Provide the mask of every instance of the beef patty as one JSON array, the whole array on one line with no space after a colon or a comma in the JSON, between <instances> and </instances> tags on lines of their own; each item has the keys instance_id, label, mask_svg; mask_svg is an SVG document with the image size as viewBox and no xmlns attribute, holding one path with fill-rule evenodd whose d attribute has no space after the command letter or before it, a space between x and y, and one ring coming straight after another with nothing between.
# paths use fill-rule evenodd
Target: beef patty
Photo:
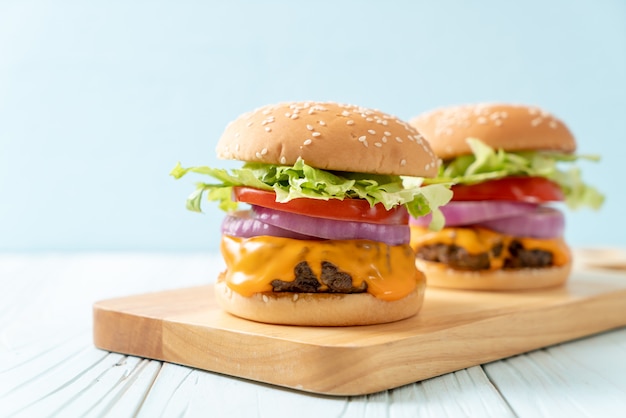
<instances>
[{"instance_id":1,"label":"beef patty","mask_svg":"<svg viewBox=\"0 0 626 418\"><path fill-rule=\"evenodd\" d=\"M295 277L293 281L285 281L276 279L271 282L274 292L322 293L361 293L366 292L368 283L364 282L358 287L353 286L353 282L352 278L348 273L340 271L337 266L324 260L321 264L321 274L319 280L306 261L302 261L294 267L294 275Z\"/></svg>"},{"instance_id":2,"label":"beef patty","mask_svg":"<svg viewBox=\"0 0 626 418\"><path fill-rule=\"evenodd\" d=\"M488 270L491 266L491 257L500 257L504 248L502 244L495 245L487 252L476 254L470 254L465 248L452 244L450 245L441 243L428 245L421 247L417 250L417 257L424 260L443 263L453 268L463 270ZM519 240L512 240L507 249L507 254L504 260L503 269L536 268L548 267L553 265L553 253L544 250L530 249L525 249Z\"/></svg>"}]
</instances>

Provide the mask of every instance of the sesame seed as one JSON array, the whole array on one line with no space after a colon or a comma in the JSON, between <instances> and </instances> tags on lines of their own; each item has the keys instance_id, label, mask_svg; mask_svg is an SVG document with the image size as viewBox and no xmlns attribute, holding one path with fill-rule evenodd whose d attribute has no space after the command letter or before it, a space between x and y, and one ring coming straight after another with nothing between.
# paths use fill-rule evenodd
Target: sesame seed
<instances>
[{"instance_id":1,"label":"sesame seed","mask_svg":"<svg viewBox=\"0 0 626 418\"><path fill-rule=\"evenodd\" d=\"M371 122L373 121L373 119L368 117L367 116L366 121Z\"/></svg>"},{"instance_id":2,"label":"sesame seed","mask_svg":"<svg viewBox=\"0 0 626 418\"><path fill-rule=\"evenodd\" d=\"M280 163L284 165L285 163L286 165L286 158L285 156L281 156L280 159Z\"/></svg>"},{"instance_id":3,"label":"sesame seed","mask_svg":"<svg viewBox=\"0 0 626 418\"><path fill-rule=\"evenodd\" d=\"M387 131L385 131L384 134L386 136L391 136L391 133Z\"/></svg>"},{"instance_id":4,"label":"sesame seed","mask_svg":"<svg viewBox=\"0 0 626 418\"><path fill-rule=\"evenodd\" d=\"M375 142L374 145L379 148L383 147L382 146L382 143L378 142Z\"/></svg>"},{"instance_id":5,"label":"sesame seed","mask_svg":"<svg viewBox=\"0 0 626 418\"><path fill-rule=\"evenodd\" d=\"M263 302L267 303L269 302L269 298L265 295L262 295Z\"/></svg>"},{"instance_id":6,"label":"sesame seed","mask_svg":"<svg viewBox=\"0 0 626 418\"><path fill-rule=\"evenodd\" d=\"M271 130L271 128L269 127L265 127L265 131L268 132L272 131Z\"/></svg>"},{"instance_id":7,"label":"sesame seed","mask_svg":"<svg viewBox=\"0 0 626 418\"><path fill-rule=\"evenodd\" d=\"M487 118L486 118L482 116L478 118L477 121L480 124L486 124L488 122Z\"/></svg>"},{"instance_id":8,"label":"sesame seed","mask_svg":"<svg viewBox=\"0 0 626 418\"><path fill-rule=\"evenodd\" d=\"M542 118L541 117L537 117L539 118L536 118L531 121L531 125L534 127L538 126L542 122Z\"/></svg>"},{"instance_id":9,"label":"sesame seed","mask_svg":"<svg viewBox=\"0 0 626 418\"><path fill-rule=\"evenodd\" d=\"M349 116L350 116L350 112L349 112L345 110L343 111L342 111L341 115L346 117Z\"/></svg>"},{"instance_id":10,"label":"sesame seed","mask_svg":"<svg viewBox=\"0 0 626 418\"><path fill-rule=\"evenodd\" d=\"M326 123L324 121L320 120L318 123L322 126L326 126Z\"/></svg>"},{"instance_id":11,"label":"sesame seed","mask_svg":"<svg viewBox=\"0 0 626 418\"><path fill-rule=\"evenodd\" d=\"M346 121L346 124L349 125L353 125L354 123L354 121L353 120L350 120Z\"/></svg>"},{"instance_id":12,"label":"sesame seed","mask_svg":"<svg viewBox=\"0 0 626 418\"><path fill-rule=\"evenodd\" d=\"M407 165L406 164L406 160L404 159L403 159L400 161L400 165L403 166Z\"/></svg>"},{"instance_id":13,"label":"sesame seed","mask_svg":"<svg viewBox=\"0 0 626 418\"><path fill-rule=\"evenodd\" d=\"M503 123L501 119L496 119L498 120L494 120L496 121L494 122L496 126L501 126Z\"/></svg>"},{"instance_id":14,"label":"sesame seed","mask_svg":"<svg viewBox=\"0 0 626 418\"><path fill-rule=\"evenodd\" d=\"M558 125L556 121L553 120L549 122L549 126L553 129L556 129Z\"/></svg>"},{"instance_id":15,"label":"sesame seed","mask_svg":"<svg viewBox=\"0 0 626 418\"><path fill-rule=\"evenodd\" d=\"M387 137L383 136L381 139L383 143L386 143L387 141Z\"/></svg>"},{"instance_id":16,"label":"sesame seed","mask_svg":"<svg viewBox=\"0 0 626 418\"><path fill-rule=\"evenodd\" d=\"M238 132L236 133L235 133L234 137L236 138L240 137L240 133Z\"/></svg>"},{"instance_id":17,"label":"sesame seed","mask_svg":"<svg viewBox=\"0 0 626 418\"><path fill-rule=\"evenodd\" d=\"M285 116L288 118L291 117L291 113L287 112L286 114L285 112Z\"/></svg>"},{"instance_id":18,"label":"sesame seed","mask_svg":"<svg viewBox=\"0 0 626 418\"><path fill-rule=\"evenodd\" d=\"M247 125L247 127L251 127L253 124L253 122L248 122Z\"/></svg>"},{"instance_id":19,"label":"sesame seed","mask_svg":"<svg viewBox=\"0 0 626 418\"><path fill-rule=\"evenodd\" d=\"M397 142L401 143L403 142L401 138L396 136L395 139Z\"/></svg>"},{"instance_id":20,"label":"sesame seed","mask_svg":"<svg viewBox=\"0 0 626 418\"><path fill-rule=\"evenodd\" d=\"M292 114L290 118L293 119L297 119L299 117L297 113L293 113L295 114Z\"/></svg>"},{"instance_id":21,"label":"sesame seed","mask_svg":"<svg viewBox=\"0 0 626 418\"><path fill-rule=\"evenodd\" d=\"M310 109L309 107L308 114L311 115L315 112L315 110L312 106Z\"/></svg>"},{"instance_id":22,"label":"sesame seed","mask_svg":"<svg viewBox=\"0 0 626 418\"><path fill-rule=\"evenodd\" d=\"M317 132L313 132L311 135L314 137L318 137L322 134L318 132Z\"/></svg>"},{"instance_id":23,"label":"sesame seed","mask_svg":"<svg viewBox=\"0 0 626 418\"><path fill-rule=\"evenodd\" d=\"M306 139L303 143L303 145L310 145L312 142L312 140L310 139Z\"/></svg>"},{"instance_id":24,"label":"sesame seed","mask_svg":"<svg viewBox=\"0 0 626 418\"><path fill-rule=\"evenodd\" d=\"M366 136L361 136L357 139L361 142L365 142L366 140Z\"/></svg>"},{"instance_id":25,"label":"sesame seed","mask_svg":"<svg viewBox=\"0 0 626 418\"><path fill-rule=\"evenodd\" d=\"M312 131L314 129L312 125L308 124L307 123L306 128L310 131Z\"/></svg>"},{"instance_id":26,"label":"sesame seed","mask_svg":"<svg viewBox=\"0 0 626 418\"><path fill-rule=\"evenodd\" d=\"M262 112L263 115L268 115L270 112L271 114L270 110L267 109L263 111Z\"/></svg>"},{"instance_id":27,"label":"sesame seed","mask_svg":"<svg viewBox=\"0 0 626 418\"><path fill-rule=\"evenodd\" d=\"M262 158L262 154L260 152L256 152L255 154L258 159L261 159Z\"/></svg>"},{"instance_id":28,"label":"sesame seed","mask_svg":"<svg viewBox=\"0 0 626 418\"><path fill-rule=\"evenodd\" d=\"M238 151L240 150L240 145L238 142L235 147L235 150Z\"/></svg>"},{"instance_id":29,"label":"sesame seed","mask_svg":"<svg viewBox=\"0 0 626 418\"><path fill-rule=\"evenodd\" d=\"M294 293L292 299L294 302L298 300L299 296L298 293Z\"/></svg>"},{"instance_id":30,"label":"sesame seed","mask_svg":"<svg viewBox=\"0 0 626 418\"><path fill-rule=\"evenodd\" d=\"M267 148L263 148L261 151L261 155L266 155L268 152Z\"/></svg>"},{"instance_id":31,"label":"sesame seed","mask_svg":"<svg viewBox=\"0 0 626 418\"><path fill-rule=\"evenodd\" d=\"M373 135L377 134L376 133L376 131L371 129L367 131L369 132L367 133L369 133Z\"/></svg>"}]
</instances>

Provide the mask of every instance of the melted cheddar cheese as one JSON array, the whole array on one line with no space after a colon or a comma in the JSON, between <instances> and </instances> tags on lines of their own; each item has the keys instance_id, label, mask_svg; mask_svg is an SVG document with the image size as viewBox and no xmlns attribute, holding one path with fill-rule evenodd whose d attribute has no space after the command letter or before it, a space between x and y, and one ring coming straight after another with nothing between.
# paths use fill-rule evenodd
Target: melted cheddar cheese
<instances>
[{"instance_id":1,"label":"melted cheddar cheese","mask_svg":"<svg viewBox=\"0 0 626 418\"><path fill-rule=\"evenodd\" d=\"M549 239L539 239L527 237L518 237L502 234L486 228L471 227L446 227L439 231L431 231L426 228L411 225L411 238L410 245L416 252L419 247L436 244L456 245L465 249L471 254L487 253L490 258L491 270L501 269L506 258L510 256L508 249L510 242L517 239L526 250L543 250L553 254L553 262L555 266L561 266L567 264L570 260L570 250L562 237ZM502 251L496 255L491 250L496 246L502 244Z\"/></svg>"},{"instance_id":2,"label":"melted cheddar cheese","mask_svg":"<svg viewBox=\"0 0 626 418\"><path fill-rule=\"evenodd\" d=\"M414 253L408 244L404 245L390 246L380 242L364 240L302 240L265 236L258 236L250 238L239 238L223 235L221 242L221 251L227 268L221 278L234 291L244 296L250 296L255 293L273 291L271 282L276 279L287 281L294 281L294 268L299 262L306 261L316 276L320 278L322 261L328 261L353 278L353 286L359 287L363 282L367 282L367 292L382 300L397 300L405 297L425 282L424 276L416 267Z\"/></svg>"}]
</instances>

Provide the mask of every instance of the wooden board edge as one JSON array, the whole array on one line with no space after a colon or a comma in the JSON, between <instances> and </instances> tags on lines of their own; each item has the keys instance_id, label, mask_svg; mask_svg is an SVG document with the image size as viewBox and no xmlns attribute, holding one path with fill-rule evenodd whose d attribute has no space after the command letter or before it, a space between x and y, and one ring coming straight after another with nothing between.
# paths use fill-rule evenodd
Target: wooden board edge
<instances>
[{"instance_id":1,"label":"wooden board edge","mask_svg":"<svg viewBox=\"0 0 626 418\"><path fill-rule=\"evenodd\" d=\"M94 305L94 343L98 347L106 350L180 364L187 366L305 392L335 396L357 396L379 392L466 368L494 361L613 329L626 326L626 290L543 308L514 313L508 312L481 320L452 327L426 335L417 335L386 344L385 350L380 350L378 346L345 347L321 346L316 347L296 341L280 341L280 345L265 355L288 361L303 349L308 350L305 354L315 359L334 358L326 367L321 367L313 377L297 373L297 368L290 371L290 376L281 375L271 361L268 370L261 367L245 369L241 363L227 358L217 364L201 364L184 356L175 357L163 343L164 332L172 329L183 334L190 330L180 331L175 320L162 320L113 310L104 303ZM195 349L206 355L206 344L218 334L223 343L229 339L239 343L242 337L237 330L203 330L202 326L193 325L191 331L196 337ZM508 342L495 355L484 349L484 344L495 339L502 340L502 330L509 330ZM446 352L434 351L435 342L443 340L450 342ZM347 369L340 367L347 362L368 370L368 373L357 373L352 366ZM131 336L140 332L152 336L147 340L138 341ZM384 352L401 352L400 358L388 358ZM466 357L454 356L462 349ZM416 351L415 347L427 347L426 351Z\"/></svg>"},{"instance_id":2,"label":"wooden board edge","mask_svg":"<svg viewBox=\"0 0 626 418\"><path fill-rule=\"evenodd\" d=\"M93 342L96 347L105 350L125 354L162 360L163 356L162 341L162 320L134 314L107 309L100 303L95 303L92 308L93 316ZM149 335L151 338L143 339L134 338L139 335Z\"/></svg>"},{"instance_id":3,"label":"wooden board edge","mask_svg":"<svg viewBox=\"0 0 626 418\"><path fill-rule=\"evenodd\" d=\"M425 338L421 336L400 341L389 349L395 352L408 352L416 346L432 346L434 342L444 340L450 342L447 352L443 353L430 350L404 358L401 362L387 363L388 367L378 368L372 367L373 372L364 377L358 383L346 381L332 388L322 388L318 393L330 395L364 395L386 390L421 381L474 366L481 365L564 343L626 326L626 291L538 310L531 310L521 313L506 313L474 322L435 332ZM506 342L497 353L482 349L484 344L492 340ZM386 364L386 359L378 356L372 358L371 365ZM502 338L503 334L496 335L488 330L502 331L507 329L512 330L507 338ZM534 327L529 325L515 328L515 324L538 324ZM355 391L354 386L363 387L368 389ZM464 352L464 357L456 356L455 352ZM594 315L587 314L594 311ZM407 367L411 370L406 372Z\"/></svg>"},{"instance_id":4,"label":"wooden board edge","mask_svg":"<svg viewBox=\"0 0 626 418\"><path fill-rule=\"evenodd\" d=\"M217 367L203 368L225 374L306 392L335 396L352 396L365 395L391 389L448 373L506 358L588 336L626 325L626 292L555 306L545 309L503 314L439 331L426 336L420 335L402 340L385 346L345 347L328 346L315 348L293 342L276 352L268 352L264 356L281 359L281 352L299 352L306 358L334 359L324 367L319 363L314 376L298 373L297 369L291 370L288 376L280 374L280 370L272 364L266 369L242 369L239 362L226 362ZM503 330L512 330L499 351L495 353L485 349L485 344L491 341L502 342ZM449 341L448 351L443 353L433 348L440 340ZM369 372L360 374L354 372L355 364ZM414 347L428 347L424 352L416 351ZM463 356L454 355L458 352L464 352ZM220 338L229 338L223 333ZM589 315L590 310L597 315Z\"/></svg>"}]
</instances>

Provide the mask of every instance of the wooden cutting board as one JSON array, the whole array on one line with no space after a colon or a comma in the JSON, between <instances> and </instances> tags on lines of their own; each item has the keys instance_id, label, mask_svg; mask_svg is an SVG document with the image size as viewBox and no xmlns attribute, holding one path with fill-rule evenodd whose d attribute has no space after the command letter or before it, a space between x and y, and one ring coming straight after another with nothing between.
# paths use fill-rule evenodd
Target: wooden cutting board
<instances>
[{"instance_id":1,"label":"wooden cutting board","mask_svg":"<svg viewBox=\"0 0 626 418\"><path fill-rule=\"evenodd\" d=\"M262 324L238 318L221 311L214 301L212 285L104 300L94 304L94 343L101 349L179 364L309 392L333 395L360 395L384 390L536 349L626 325L626 274L622 272L575 270L566 287L547 290L515 293L501 292L457 291L428 288L422 311L414 318L383 325L337 328L325 327L299 327Z\"/></svg>"}]
</instances>

